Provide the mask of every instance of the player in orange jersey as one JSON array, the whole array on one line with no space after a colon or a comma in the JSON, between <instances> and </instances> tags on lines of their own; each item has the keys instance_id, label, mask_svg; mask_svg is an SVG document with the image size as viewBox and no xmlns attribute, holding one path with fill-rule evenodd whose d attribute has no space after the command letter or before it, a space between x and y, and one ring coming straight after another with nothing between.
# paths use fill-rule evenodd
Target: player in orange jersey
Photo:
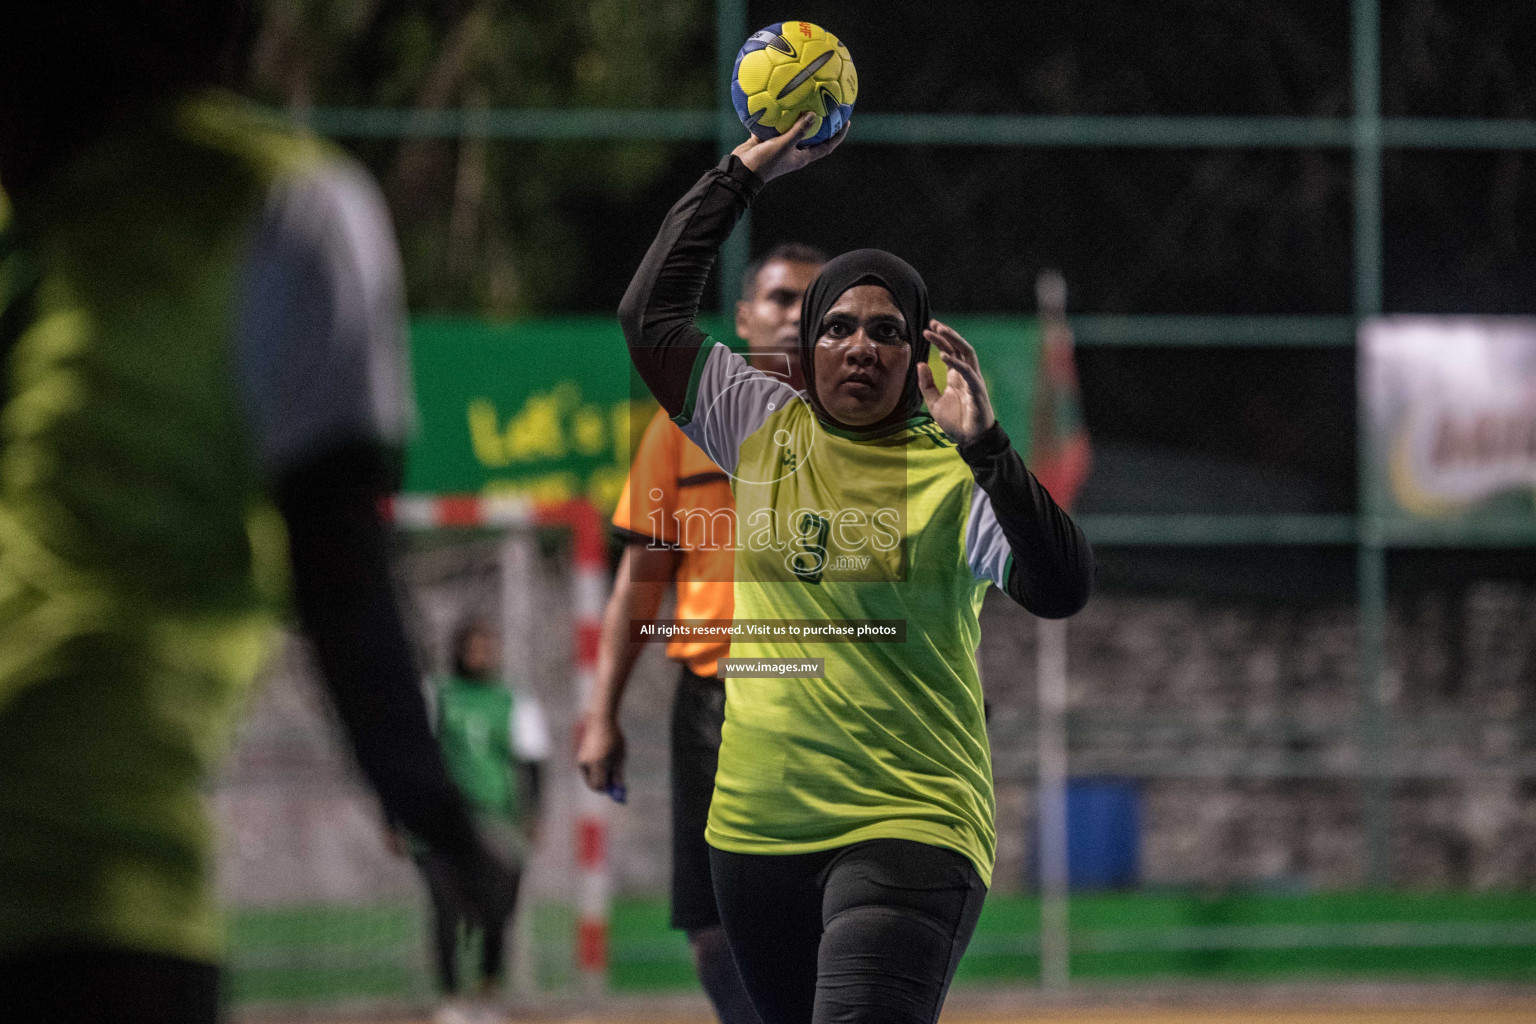
<instances>
[{"instance_id":1,"label":"player in orange jersey","mask_svg":"<svg viewBox=\"0 0 1536 1024\"><path fill-rule=\"evenodd\" d=\"M618 720L624 689L643 644L630 641L629 621L655 618L667 586L677 585L677 619L731 619L735 506L728 478L662 411L658 411L645 432L613 521L626 543L604 619L594 696L584 718L579 760L586 784L602 792L621 787L625 742ZM746 996L727 945L716 908L704 831L714 783L724 712L724 686L716 675L717 659L728 654L728 641L672 640L666 654L681 665L671 721L672 848L671 925L688 933L698 974L723 1024L756 1024L758 1017ZM736 332L748 345L753 366L784 377L796 391L804 388L798 353L798 327L803 293L826 259L820 252L798 243L778 246L748 266L736 312Z\"/></svg>"}]
</instances>

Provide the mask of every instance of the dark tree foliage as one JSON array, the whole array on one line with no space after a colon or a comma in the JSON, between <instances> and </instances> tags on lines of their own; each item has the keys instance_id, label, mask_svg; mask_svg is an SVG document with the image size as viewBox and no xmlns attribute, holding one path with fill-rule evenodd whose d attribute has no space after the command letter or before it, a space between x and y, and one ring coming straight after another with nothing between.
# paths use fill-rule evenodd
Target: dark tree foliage
<instances>
[{"instance_id":1,"label":"dark tree foliage","mask_svg":"<svg viewBox=\"0 0 1536 1024\"><path fill-rule=\"evenodd\" d=\"M697 109L711 103L712 66L697 55L711 52L713 32L708 3L696 0L636 4L621 0L260 0L248 48L250 76L256 95L299 113L309 107L462 108L569 107ZM500 143L471 138L460 140L387 140L352 146L384 184L399 230L413 309L505 316L616 303L619 292L603 285L626 275L607 255L607 239L594 211L621 221L632 204L644 207L652 191L671 180L682 149L662 143Z\"/></svg>"},{"instance_id":2,"label":"dark tree foliage","mask_svg":"<svg viewBox=\"0 0 1536 1024\"><path fill-rule=\"evenodd\" d=\"M799 238L835 251L872 244L906 255L928 278L938 311L1031 312L1035 274L1048 265L1066 272L1074 313L1349 314L1353 309L1353 172L1349 150L944 148L860 145L856 113L850 143L832 159L772 186L753 213L756 247ZM1024 4L943 4L861 0L805 0L791 9L751 0L748 29L794 16L822 23L849 43L861 73L860 111L1080 115L1350 117L1352 105L1350 0L1045 0ZM714 99L713 5L702 0L265 0L249 59L259 91L283 105L708 107ZM416 309L504 315L613 309L664 210L715 156L710 144L488 143L375 142L355 147L385 181L403 240ZM1096 350L1080 353L1089 425L1101 441L1180 451L1255 474L1306 510L1353 507L1353 355L1346 350ZM1529 152L1401 150L1384 156L1384 297L1388 312L1536 313L1536 166ZM1536 4L1464 0L1382 0L1380 108L1386 117L1536 118Z\"/></svg>"}]
</instances>

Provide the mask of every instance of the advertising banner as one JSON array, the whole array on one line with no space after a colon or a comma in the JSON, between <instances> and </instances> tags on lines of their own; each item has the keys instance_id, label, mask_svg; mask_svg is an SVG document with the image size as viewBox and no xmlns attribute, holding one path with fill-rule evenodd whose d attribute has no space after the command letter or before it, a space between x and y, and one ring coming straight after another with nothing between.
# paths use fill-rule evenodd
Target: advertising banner
<instances>
[{"instance_id":1,"label":"advertising banner","mask_svg":"<svg viewBox=\"0 0 1536 1024\"><path fill-rule=\"evenodd\" d=\"M1365 390L1372 509L1391 538L1419 543L1536 539L1536 333L1536 318L1393 316L1367 321L1360 331L1361 382Z\"/></svg>"},{"instance_id":2,"label":"advertising banner","mask_svg":"<svg viewBox=\"0 0 1536 1024\"><path fill-rule=\"evenodd\" d=\"M418 417L416 433L407 453L405 489L416 494L523 494L542 501L586 497L605 512L612 510L625 480L633 448L657 407L633 374L623 338L612 317L541 319L501 325L480 321L424 318L413 321L411 345ZM1030 414L1038 351L1038 332L1034 318L956 318L952 324L976 347L997 415L1021 452L1029 452ZM722 322L700 321L711 336L739 345ZM935 356L936 377L942 382L944 369Z\"/></svg>"}]
</instances>

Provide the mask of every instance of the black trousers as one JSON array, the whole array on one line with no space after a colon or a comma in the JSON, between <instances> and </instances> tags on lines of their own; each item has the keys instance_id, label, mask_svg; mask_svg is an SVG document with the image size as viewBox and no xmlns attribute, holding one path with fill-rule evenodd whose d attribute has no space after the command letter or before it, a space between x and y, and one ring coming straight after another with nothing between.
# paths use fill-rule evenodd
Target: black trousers
<instances>
[{"instance_id":1,"label":"black trousers","mask_svg":"<svg viewBox=\"0 0 1536 1024\"><path fill-rule=\"evenodd\" d=\"M671 926L687 933L720 925L711 876L709 848L704 838L718 763L725 704L724 685L718 678L696 676L685 665L681 670L674 697L670 733L670 773L672 808L672 833Z\"/></svg>"},{"instance_id":2,"label":"black trousers","mask_svg":"<svg viewBox=\"0 0 1536 1024\"><path fill-rule=\"evenodd\" d=\"M0 958L0 1024L214 1024L220 1017L219 970L215 965L120 948L83 946L39 951Z\"/></svg>"},{"instance_id":3,"label":"black trousers","mask_svg":"<svg viewBox=\"0 0 1536 1024\"><path fill-rule=\"evenodd\" d=\"M765 1024L935 1024L959 960L974 930L987 891L970 860L952 850L904 840L879 839L819 853L792 855L748 855L711 849L712 872L722 922L748 992Z\"/></svg>"},{"instance_id":4,"label":"black trousers","mask_svg":"<svg viewBox=\"0 0 1536 1024\"><path fill-rule=\"evenodd\" d=\"M461 929L471 923L459 905L449 879L449 870L444 860L435 854L427 853L419 858L418 865L426 882L432 905L435 964L440 991L449 997L459 992L458 953ZM481 939L480 981L499 984L504 977L505 953L505 932L513 912L509 907L508 915L495 921L484 922Z\"/></svg>"}]
</instances>

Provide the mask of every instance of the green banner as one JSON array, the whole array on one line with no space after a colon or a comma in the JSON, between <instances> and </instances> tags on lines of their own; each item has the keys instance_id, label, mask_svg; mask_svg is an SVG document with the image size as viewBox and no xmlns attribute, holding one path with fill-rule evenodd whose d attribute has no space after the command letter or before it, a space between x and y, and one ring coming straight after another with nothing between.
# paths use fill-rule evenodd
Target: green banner
<instances>
[{"instance_id":1,"label":"green banner","mask_svg":"<svg viewBox=\"0 0 1536 1024\"><path fill-rule=\"evenodd\" d=\"M585 496L607 512L616 502L628 470L632 449L657 407L633 376L621 332L611 317L534 320L508 324L428 318L413 321L411 343L418 418L417 431L407 454L405 490L415 493L460 494L524 494L543 501ZM977 349L997 415L1021 451L1027 450L1031 403L1039 344L1034 318L955 318L952 323ZM704 329L717 332L722 325L704 321ZM944 370L935 358L936 376L942 380ZM730 333L713 334L736 344Z\"/></svg>"}]
</instances>

